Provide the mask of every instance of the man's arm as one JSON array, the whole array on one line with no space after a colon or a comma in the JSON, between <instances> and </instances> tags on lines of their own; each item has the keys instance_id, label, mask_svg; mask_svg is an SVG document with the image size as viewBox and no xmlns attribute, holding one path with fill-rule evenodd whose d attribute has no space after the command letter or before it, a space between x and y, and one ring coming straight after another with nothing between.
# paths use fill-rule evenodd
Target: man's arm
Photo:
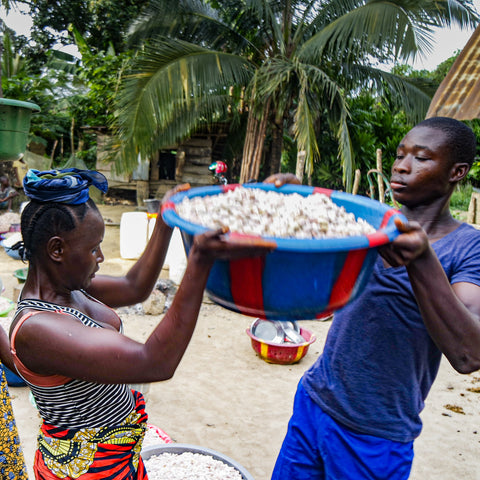
<instances>
[{"instance_id":1,"label":"man's arm","mask_svg":"<svg viewBox=\"0 0 480 480\"><path fill-rule=\"evenodd\" d=\"M13 188L9 187L6 195L2 200L3 201L7 201L19 195L19 193Z\"/></svg>"},{"instance_id":2,"label":"man's arm","mask_svg":"<svg viewBox=\"0 0 480 480\"><path fill-rule=\"evenodd\" d=\"M461 282L451 286L439 261L431 247L429 252L407 265L407 269L412 287L427 330L438 347L445 355L454 368L461 373L468 373L480 369L480 287L471 283Z\"/></svg>"},{"instance_id":3,"label":"man's arm","mask_svg":"<svg viewBox=\"0 0 480 480\"><path fill-rule=\"evenodd\" d=\"M382 256L390 265L395 266L405 265L425 325L432 339L456 370L461 373L468 373L480 369L480 287L471 283L462 282L451 285L439 260L429 242L427 236L421 227L415 221L406 225L396 221L397 226L402 233L394 242L381 248L380 252Z\"/></svg>"}]
</instances>

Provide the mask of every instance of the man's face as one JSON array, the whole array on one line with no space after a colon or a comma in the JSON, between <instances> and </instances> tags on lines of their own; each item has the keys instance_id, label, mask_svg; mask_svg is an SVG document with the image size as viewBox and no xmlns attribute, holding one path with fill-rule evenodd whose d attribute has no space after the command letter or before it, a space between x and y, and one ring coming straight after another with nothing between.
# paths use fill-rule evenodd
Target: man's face
<instances>
[{"instance_id":1,"label":"man's face","mask_svg":"<svg viewBox=\"0 0 480 480\"><path fill-rule=\"evenodd\" d=\"M392 172L390 184L395 200L404 205L408 206L427 205L439 198L450 195L452 185L450 179L453 165L448 155L445 133L435 128L420 126L411 129L398 146L396 159L392 167Z\"/></svg>"}]
</instances>

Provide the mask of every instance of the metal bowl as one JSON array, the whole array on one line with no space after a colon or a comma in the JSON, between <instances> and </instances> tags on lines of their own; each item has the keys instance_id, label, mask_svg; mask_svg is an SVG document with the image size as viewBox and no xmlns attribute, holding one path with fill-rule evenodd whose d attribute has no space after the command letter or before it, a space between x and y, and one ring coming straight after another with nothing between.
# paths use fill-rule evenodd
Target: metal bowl
<instances>
[{"instance_id":1,"label":"metal bowl","mask_svg":"<svg viewBox=\"0 0 480 480\"><path fill-rule=\"evenodd\" d=\"M299 325L294 321L271 320L258 318L252 322L250 330L254 336L268 342L276 344L286 343L290 342L291 343L301 344L305 342L305 340L301 335Z\"/></svg>"},{"instance_id":2,"label":"metal bowl","mask_svg":"<svg viewBox=\"0 0 480 480\"><path fill-rule=\"evenodd\" d=\"M321 193L327 195L337 205L354 214L356 218L362 218L378 230L372 234L341 238L305 239L274 238L277 248L263 258L249 258L232 261L216 261L212 268L207 284L206 291L210 298L218 304L242 314L265 319L284 320L296 320L321 318L355 299L365 286L371 273L378 254L377 248L394 240L400 234L394 223L395 218L407 219L401 213L387 205L363 196L349 194L342 192L300 185L285 185L279 188L271 184L243 184L243 188L258 188L287 194L296 193L305 196ZM193 235L208 231L206 227L184 220L175 212L175 205L187 197L218 195L241 185L225 185L194 188L174 195L162 208L162 216L167 224L180 229L187 254L193 241Z\"/></svg>"},{"instance_id":3,"label":"metal bowl","mask_svg":"<svg viewBox=\"0 0 480 480\"><path fill-rule=\"evenodd\" d=\"M284 342L285 333L280 322L258 318L253 321L250 330L254 336L263 340L277 344L279 344Z\"/></svg>"},{"instance_id":4,"label":"metal bowl","mask_svg":"<svg viewBox=\"0 0 480 480\"><path fill-rule=\"evenodd\" d=\"M181 454L186 452L207 455L232 467L239 472L244 480L255 480L248 471L236 461L223 454L208 448L189 444L171 443L169 444L163 444L155 445L142 449L141 455L144 460L146 460L155 455L160 455L164 453Z\"/></svg>"},{"instance_id":5,"label":"metal bowl","mask_svg":"<svg viewBox=\"0 0 480 480\"><path fill-rule=\"evenodd\" d=\"M297 323L293 321L284 321L286 322L281 322L281 326L283 330L285 338L288 341L295 344L302 343L305 341L301 334Z\"/></svg>"},{"instance_id":6,"label":"metal bowl","mask_svg":"<svg viewBox=\"0 0 480 480\"><path fill-rule=\"evenodd\" d=\"M315 335L307 329L301 328L300 333L304 340L304 343L290 343L288 342L277 344L263 340L253 335L249 328L245 331L250 338L251 340L251 345L256 354L262 359L268 363L287 365L299 362L308 352L309 346L316 341Z\"/></svg>"}]
</instances>

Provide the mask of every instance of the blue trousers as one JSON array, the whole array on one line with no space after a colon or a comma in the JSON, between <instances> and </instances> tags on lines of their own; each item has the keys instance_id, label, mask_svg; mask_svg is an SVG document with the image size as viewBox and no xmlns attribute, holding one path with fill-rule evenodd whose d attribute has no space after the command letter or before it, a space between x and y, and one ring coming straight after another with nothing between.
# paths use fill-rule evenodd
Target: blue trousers
<instances>
[{"instance_id":1,"label":"blue trousers","mask_svg":"<svg viewBox=\"0 0 480 480\"><path fill-rule=\"evenodd\" d=\"M293 414L289 422L287 432L273 471L272 480L406 480L409 476L413 459L413 442L406 443L396 442L369 435L360 434L341 426L312 401L300 382L295 398Z\"/></svg>"}]
</instances>

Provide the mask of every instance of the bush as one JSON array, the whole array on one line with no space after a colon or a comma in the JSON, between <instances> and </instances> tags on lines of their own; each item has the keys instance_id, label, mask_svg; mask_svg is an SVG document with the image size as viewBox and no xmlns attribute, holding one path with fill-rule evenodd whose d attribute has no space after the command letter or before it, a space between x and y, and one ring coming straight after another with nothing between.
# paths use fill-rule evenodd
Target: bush
<instances>
[{"instance_id":1,"label":"bush","mask_svg":"<svg viewBox=\"0 0 480 480\"><path fill-rule=\"evenodd\" d=\"M458 185L455 190L451 197L450 206L452 210L457 210L468 211L471 195L473 191L473 187L471 183L466 182Z\"/></svg>"}]
</instances>

